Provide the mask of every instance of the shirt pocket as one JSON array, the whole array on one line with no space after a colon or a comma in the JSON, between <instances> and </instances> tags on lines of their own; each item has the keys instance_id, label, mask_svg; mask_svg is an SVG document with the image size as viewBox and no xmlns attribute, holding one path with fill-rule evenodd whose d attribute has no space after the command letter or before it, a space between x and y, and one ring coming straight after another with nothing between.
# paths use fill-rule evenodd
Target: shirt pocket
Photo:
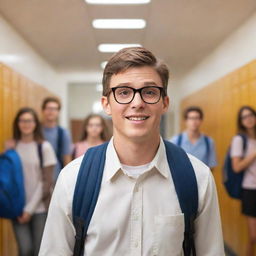
<instances>
[{"instance_id":1,"label":"shirt pocket","mask_svg":"<svg viewBox=\"0 0 256 256\"><path fill-rule=\"evenodd\" d=\"M154 217L154 239L152 251L152 256L179 256L183 255L182 245L184 238L184 214L179 214L177 215L159 215Z\"/></svg>"}]
</instances>

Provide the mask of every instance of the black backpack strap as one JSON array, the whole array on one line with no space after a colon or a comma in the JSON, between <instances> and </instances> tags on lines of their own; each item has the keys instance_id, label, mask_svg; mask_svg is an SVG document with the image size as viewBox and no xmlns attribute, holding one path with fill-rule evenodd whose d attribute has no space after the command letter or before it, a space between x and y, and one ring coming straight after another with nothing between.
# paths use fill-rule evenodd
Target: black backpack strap
<instances>
[{"instance_id":1,"label":"black backpack strap","mask_svg":"<svg viewBox=\"0 0 256 256\"><path fill-rule=\"evenodd\" d=\"M198 191L197 182L194 170L192 165L187 155L183 149L167 141L164 141L166 150L167 158L175 188L178 198L181 209L184 215L185 221L185 229L183 245L184 256L196 256L195 246L194 239L194 221L197 215L198 207Z\"/></svg>"},{"instance_id":2,"label":"black backpack strap","mask_svg":"<svg viewBox=\"0 0 256 256\"><path fill-rule=\"evenodd\" d=\"M178 136L177 142L177 146L181 147L183 134L181 132Z\"/></svg>"},{"instance_id":3,"label":"black backpack strap","mask_svg":"<svg viewBox=\"0 0 256 256\"><path fill-rule=\"evenodd\" d=\"M102 145L88 149L88 150L84 156L80 167L76 183L73 199L72 213L73 215L73 222L76 230L75 243L73 256L83 256L84 245L87 233L88 227L96 205L100 189L103 172L105 164L106 152L108 143L101 144Z\"/></svg>"},{"instance_id":4,"label":"black backpack strap","mask_svg":"<svg viewBox=\"0 0 256 256\"><path fill-rule=\"evenodd\" d=\"M58 126L57 129L57 153L56 151L57 158L61 166L62 169L64 167L63 160L62 149L63 145L63 141L64 131L62 127Z\"/></svg>"},{"instance_id":5,"label":"black backpack strap","mask_svg":"<svg viewBox=\"0 0 256 256\"><path fill-rule=\"evenodd\" d=\"M43 170L43 156L42 147L42 143L37 143L37 148L39 160L41 170L42 168Z\"/></svg>"}]
</instances>

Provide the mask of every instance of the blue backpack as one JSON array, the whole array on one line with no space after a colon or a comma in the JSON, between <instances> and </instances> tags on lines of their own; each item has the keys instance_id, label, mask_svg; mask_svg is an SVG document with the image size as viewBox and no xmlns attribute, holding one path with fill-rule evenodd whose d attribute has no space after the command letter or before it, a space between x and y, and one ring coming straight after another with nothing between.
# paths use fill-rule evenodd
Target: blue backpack
<instances>
[{"instance_id":1,"label":"blue backpack","mask_svg":"<svg viewBox=\"0 0 256 256\"><path fill-rule=\"evenodd\" d=\"M0 155L0 217L3 218L13 219L21 215L23 211L23 208L25 204L25 194L23 182L23 174L21 161L19 156L15 150L11 149Z\"/></svg>"},{"instance_id":2,"label":"blue backpack","mask_svg":"<svg viewBox=\"0 0 256 256\"><path fill-rule=\"evenodd\" d=\"M91 148L86 152L80 167L77 179L74 193L72 211L74 224L76 232L73 256L83 256L84 245L89 224L95 208L100 190L105 162L106 150L109 143L105 143L99 146ZM196 256L194 238L194 221L197 215L198 205L198 192L197 183L193 167L185 151L179 147L167 141L164 141L166 150L167 158L175 188L181 209L184 214L185 224L185 228L183 246L184 256Z\"/></svg>"},{"instance_id":3,"label":"blue backpack","mask_svg":"<svg viewBox=\"0 0 256 256\"><path fill-rule=\"evenodd\" d=\"M223 182L229 196L235 199L241 199L242 189L242 184L244 173L244 171L239 172L237 173L233 170L232 163L232 159L230 153L230 146L229 148L226 155L223 167ZM247 137L243 134L237 134L242 137L243 145L243 156L245 153L245 151L247 147Z\"/></svg>"}]
</instances>

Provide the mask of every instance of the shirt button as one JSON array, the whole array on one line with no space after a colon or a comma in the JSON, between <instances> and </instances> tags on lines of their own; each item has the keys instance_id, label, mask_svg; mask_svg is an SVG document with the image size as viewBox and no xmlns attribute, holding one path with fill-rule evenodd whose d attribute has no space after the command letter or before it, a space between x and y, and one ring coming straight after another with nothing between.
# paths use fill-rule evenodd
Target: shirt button
<instances>
[{"instance_id":1,"label":"shirt button","mask_svg":"<svg viewBox=\"0 0 256 256\"><path fill-rule=\"evenodd\" d=\"M137 243L139 242L135 242L134 244L135 248L137 248L139 244Z\"/></svg>"}]
</instances>

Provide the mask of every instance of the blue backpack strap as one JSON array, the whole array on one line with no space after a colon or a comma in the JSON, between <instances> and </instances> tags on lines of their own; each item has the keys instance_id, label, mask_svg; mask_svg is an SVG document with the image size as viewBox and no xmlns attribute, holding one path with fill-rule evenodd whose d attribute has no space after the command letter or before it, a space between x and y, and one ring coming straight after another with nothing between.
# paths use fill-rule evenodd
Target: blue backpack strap
<instances>
[{"instance_id":1,"label":"blue backpack strap","mask_svg":"<svg viewBox=\"0 0 256 256\"><path fill-rule=\"evenodd\" d=\"M43 169L43 156L42 147L42 143L37 143L38 156L39 158L40 168Z\"/></svg>"},{"instance_id":2,"label":"blue backpack strap","mask_svg":"<svg viewBox=\"0 0 256 256\"><path fill-rule=\"evenodd\" d=\"M209 164L210 152L210 141L209 137L205 135L204 138L204 139L206 146L206 150L207 160L207 164Z\"/></svg>"},{"instance_id":3,"label":"blue backpack strap","mask_svg":"<svg viewBox=\"0 0 256 256\"><path fill-rule=\"evenodd\" d=\"M62 127L58 126L57 129L57 153L56 151L57 158L61 166L62 169L64 166L63 162L62 149L63 140L64 132Z\"/></svg>"},{"instance_id":4,"label":"blue backpack strap","mask_svg":"<svg viewBox=\"0 0 256 256\"><path fill-rule=\"evenodd\" d=\"M247 146L247 136L245 134L239 133L238 135L242 138L243 144L243 157L244 157Z\"/></svg>"},{"instance_id":5,"label":"blue backpack strap","mask_svg":"<svg viewBox=\"0 0 256 256\"><path fill-rule=\"evenodd\" d=\"M181 132L178 136L177 142L177 146L181 147L182 141L182 137L183 137Z\"/></svg>"},{"instance_id":6,"label":"blue backpack strap","mask_svg":"<svg viewBox=\"0 0 256 256\"><path fill-rule=\"evenodd\" d=\"M95 208L97 201L100 189L101 183L105 162L106 152L108 143L101 144L102 145L88 149L88 150L84 156L80 167L76 183L73 199L73 206L72 211L73 217L73 221L76 231L75 241L74 252L73 256L83 256L84 244L89 224Z\"/></svg>"},{"instance_id":7,"label":"blue backpack strap","mask_svg":"<svg viewBox=\"0 0 256 256\"><path fill-rule=\"evenodd\" d=\"M198 207L198 191L197 182L194 170L192 165L187 155L183 149L167 141L164 141L166 150L167 158L172 177L179 202L182 211L184 215L185 221L185 229L183 245L184 254L185 256L196 255L195 249L194 236L194 221L197 215Z\"/></svg>"}]
</instances>

